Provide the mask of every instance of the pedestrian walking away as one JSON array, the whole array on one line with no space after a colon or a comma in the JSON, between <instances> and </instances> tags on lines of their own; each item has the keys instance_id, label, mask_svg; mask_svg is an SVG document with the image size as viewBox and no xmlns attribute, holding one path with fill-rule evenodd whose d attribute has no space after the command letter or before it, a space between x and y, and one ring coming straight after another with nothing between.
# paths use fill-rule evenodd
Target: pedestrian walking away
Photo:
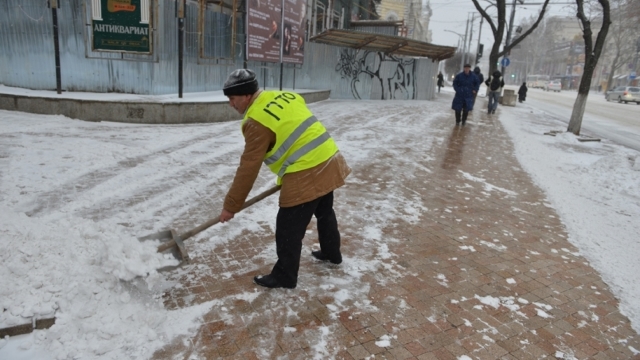
<instances>
[{"instance_id":1,"label":"pedestrian walking away","mask_svg":"<svg viewBox=\"0 0 640 360\"><path fill-rule=\"evenodd\" d=\"M526 96L528 89L525 82L524 81L518 91L519 101L521 103L525 101L526 100Z\"/></svg>"},{"instance_id":2,"label":"pedestrian walking away","mask_svg":"<svg viewBox=\"0 0 640 360\"><path fill-rule=\"evenodd\" d=\"M438 93L440 93L440 90L443 86L444 88L444 78L442 72L439 72L438 76L437 74L437 81Z\"/></svg>"},{"instance_id":3,"label":"pedestrian walking away","mask_svg":"<svg viewBox=\"0 0 640 360\"><path fill-rule=\"evenodd\" d=\"M237 69L230 74L223 87L223 94L228 97L230 106L243 116L241 128L245 141L244 149L231 186L226 196L220 215L220 222L228 222L241 209L258 175L263 161L276 176L276 183L281 186L275 233L277 260L270 274L253 278L256 284L270 288L296 288L303 239L312 216L316 217L320 250L310 253L315 259L341 264L340 237L336 216L333 208L334 190L344 185L346 178L351 171L333 139L322 124L310 111L301 95L288 91L260 91L254 71L247 69Z\"/></svg>"},{"instance_id":4,"label":"pedestrian walking away","mask_svg":"<svg viewBox=\"0 0 640 360\"><path fill-rule=\"evenodd\" d=\"M488 114L495 114L498 104L499 99L502 92L502 88L505 86L502 75L500 71L496 70L485 82L488 87Z\"/></svg>"},{"instance_id":5,"label":"pedestrian walking away","mask_svg":"<svg viewBox=\"0 0 640 360\"><path fill-rule=\"evenodd\" d=\"M455 112L456 121L456 125L465 125L468 116L468 112L473 110L474 100L474 96L479 89L480 84L476 75L471 72L471 65L465 63L463 72L456 75L453 82L453 86L455 91L455 95L452 104L452 108Z\"/></svg>"},{"instance_id":6,"label":"pedestrian walking away","mask_svg":"<svg viewBox=\"0 0 640 360\"><path fill-rule=\"evenodd\" d=\"M478 77L479 85L482 85L484 81L484 76L481 72L481 70L477 65L472 72ZM478 94L478 92L477 91L474 95L474 104L475 106L475 101Z\"/></svg>"}]
</instances>

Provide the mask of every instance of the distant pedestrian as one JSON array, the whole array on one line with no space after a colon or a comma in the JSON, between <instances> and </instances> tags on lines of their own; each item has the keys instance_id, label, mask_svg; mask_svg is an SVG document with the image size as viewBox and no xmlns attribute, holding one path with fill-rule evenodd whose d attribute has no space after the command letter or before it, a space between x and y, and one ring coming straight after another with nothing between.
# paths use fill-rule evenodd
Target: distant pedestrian
<instances>
[{"instance_id":1,"label":"distant pedestrian","mask_svg":"<svg viewBox=\"0 0 640 360\"><path fill-rule=\"evenodd\" d=\"M495 114L495 110L497 109L499 99L503 88L505 84L504 83L502 75L500 71L496 70L485 82L488 87L488 114Z\"/></svg>"},{"instance_id":2,"label":"distant pedestrian","mask_svg":"<svg viewBox=\"0 0 640 360\"><path fill-rule=\"evenodd\" d=\"M526 100L526 96L528 89L525 82L524 81L518 91L519 99L518 99L520 103L524 102Z\"/></svg>"},{"instance_id":3,"label":"distant pedestrian","mask_svg":"<svg viewBox=\"0 0 640 360\"><path fill-rule=\"evenodd\" d=\"M455 95L452 104L452 108L455 112L456 121L456 125L465 125L468 114L468 112L473 110L474 96L479 89L480 84L476 75L471 72L471 65L465 63L463 72L460 73L454 78L453 85L455 91Z\"/></svg>"},{"instance_id":4,"label":"distant pedestrian","mask_svg":"<svg viewBox=\"0 0 640 360\"><path fill-rule=\"evenodd\" d=\"M481 69L477 66L476 66L473 71L474 73L478 78L479 83L481 86L484 81L484 77L482 73L481 74ZM477 96L477 91L474 95L474 103L475 105L475 100Z\"/></svg>"},{"instance_id":5,"label":"distant pedestrian","mask_svg":"<svg viewBox=\"0 0 640 360\"><path fill-rule=\"evenodd\" d=\"M440 90L443 86L444 88L444 78L442 72L439 72L438 76L437 74L437 81L438 93L440 93Z\"/></svg>"}]
</instances>

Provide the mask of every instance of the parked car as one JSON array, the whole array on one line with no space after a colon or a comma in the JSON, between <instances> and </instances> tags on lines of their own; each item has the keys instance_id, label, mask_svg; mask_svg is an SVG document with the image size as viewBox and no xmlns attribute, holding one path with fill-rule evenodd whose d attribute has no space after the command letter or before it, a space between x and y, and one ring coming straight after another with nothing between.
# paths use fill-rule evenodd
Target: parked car
<instances>
[{"instance_id":1,"label":"parked car","mask_svg":"<svg viewBox=\"0 0 640 360\"><path fill-rule=\"evenodd\" d=\"M620 86L608 91L607 90L605 97L607 101L616 100L620 103L625 102L623 103L634 102L640 106L640 87L624 86Z\"/></svg>"},{"instance_id":2,"label":"parked car","mask_svg":"<svg viewBox=\"0 0 640 360\"><path fill-rule=\"evenodd\" d=\"M549 91L560 92L561 90L561 81L559 80L550 80L545 86L545 91Z\"/></svg>"}]
</instances>

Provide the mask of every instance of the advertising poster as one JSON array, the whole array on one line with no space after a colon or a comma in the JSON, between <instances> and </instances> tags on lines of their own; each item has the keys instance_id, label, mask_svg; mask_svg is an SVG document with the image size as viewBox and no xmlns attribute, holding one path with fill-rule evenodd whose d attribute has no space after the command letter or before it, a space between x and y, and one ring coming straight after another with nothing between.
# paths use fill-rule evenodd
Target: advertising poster
<instances>
[{"instance_id":1,"label":"advertising poster","mask_svg":"<svg viewBox=\"0 0 640 360\"><path fill-rule=\"evenodd\" d=\"M93 39L93 50L104 50L134 52L150 53L150 30L148 20L143 18L143 14L148 14L148 9L142 9L141 4L142 0L99 0L100 8L98 12L94 12L92 27ZM96 4L96 0L92 3Z\"/></svg>"},{"instance_id":2,"label":"advertising poster","mask_svg":"<svg viewBox=\"0 0 640 360\"><path fill-rule=\"evenodd\" d=\"M306 27L306 0L284 0L284 25L282 29L281 12L282 0L248 0L247 18L247 60L274 62L280 62L280 54L281 38L283 38L283 62L287 63L302 64L304 57L304 42Z\"/></svg>"}]
</instances>

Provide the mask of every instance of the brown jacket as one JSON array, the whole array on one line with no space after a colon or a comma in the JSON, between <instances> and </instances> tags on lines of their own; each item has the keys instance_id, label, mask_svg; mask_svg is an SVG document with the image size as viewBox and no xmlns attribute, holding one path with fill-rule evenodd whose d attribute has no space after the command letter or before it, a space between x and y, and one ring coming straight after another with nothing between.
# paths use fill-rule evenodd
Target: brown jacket
<instances>
[{"instance_id":1,"label":"brown jacket","mask_svg":"<svg viewBox=\"0 0 640 360\"><path fill-rule=\"evenodd\" d=\"M312 168L297 172L285 174L282 180L279 202L280 207L291 207L313 200L330 192L344 185L344 181L351 171L341 153L337 152L332 158ZM225 199L223 208L235 214L241 209L259 173L265 154L275 145L276 136L273 131L253 119L248 119L243 126L242 130L245 138L245 147L231 187Z\"/></svg>"}]
</instances>

